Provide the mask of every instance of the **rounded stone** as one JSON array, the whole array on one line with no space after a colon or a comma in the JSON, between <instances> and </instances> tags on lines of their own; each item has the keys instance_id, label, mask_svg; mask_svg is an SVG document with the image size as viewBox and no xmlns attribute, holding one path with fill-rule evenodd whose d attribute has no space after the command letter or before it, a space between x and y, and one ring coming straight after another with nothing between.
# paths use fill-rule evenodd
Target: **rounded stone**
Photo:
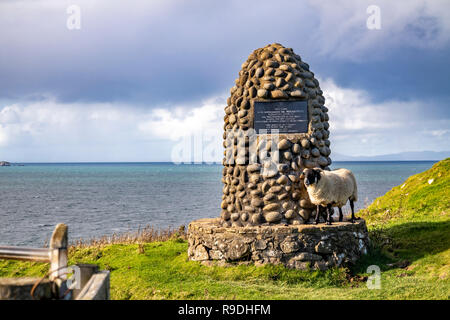
<instances>
[{"instance_id":1,"label":"rounded stone","mask_svg":"<svg viewBox=\"0 0 450 320\"><path fill-rule=\"evenodd\" d=\"M268 91L264 89L258 89L257 94L258 97L262 98L266 98L268 95Z\"/></svg>"},{"instance_id":2,"label":"rounded stone","mask_svg":"<svg viewBox=\"0 0 450 320\"><path fill-rule=\"evenodd\" d=\"M287 151L286 150L283 154L283 156L286 160L290 160L292 159L292 155L291 152Z\"/></svg>"},{"instance_id":3,"label":"rounded stone","mask_svg":"<svg viewBox=\"0 0 450 320\"><path fill-rule=\"evenodd\" d=\"M258 224L262 222L263 218L263 216L261 214L257 213L255 214L253 214L251 219L253 224Z\"/></svg>"},{"instance_id":4,"label":"rounded stone","mask_svg":"<svg viewBox=\"0 0 450 320\"><path fill-rule=\"evenodd\" d=\"M248 212L254 212L255 210L255 208L251 206L246 205L245 207L244 205L244 210Z\"/></svg>"},{"instance_id":5,"label":"rounded stone","mask_svg":"<svg viewBox=\"0 0 450 320\"><path fill-rule=\"evenodd\" d=\"M302 139L301 142L302 147L306 149L307 148L309 148L310 144L309 140L305 139Z\"/></svg>"},{"instance_id":6,"label":"rounded stone","mask_svg":"<svg viewBox=\"0 0 450 320\"><path fill-rule=\"evenodd\" d=\"M222 211L221 215L222 219L226 221L230 219L231 215L228 211Z\"/></svg>"},{"instance_id":7,"label":"rounded stone","mask_svg":"<svg viewBox=\"0 0 450 320\"><path fill-rule=\"evenodd\" d=\"M261 199L255 198L254 197L251 201L251 205L254 207L260 207L264 205L264 203Z\"/></svg>"},{"instance_id":8,"label":"rounded stone","mask_svg":"<svg viewBox=\"0 0 450 320\"><path fill-rule=\"evenodd\" d=\"M276 197L275 194L271 193L267 193L263 198L264 201L270 201L274 199Z\"/></svg>"},{"instance_id":9,"label":"rounded stone","mask_svg":"<svg viewBox=\"0 0 450 320\"><path fill-rule=\"evenodd\" d=\"M320 152L319 149L315 148L314 147L311 151L311 153L314 157L318 157L320 156Z\"/></svg>"},{"instance_id":10,"label":"rounded stone","mask_svg":"<svg viewBox=\"0 0 450 320\"><path fill-rule=\"evenodd\" d=\"M305 160L304 162L304 166L307 168L312 168L316 167L316 163L313 161L309 160Z\"/></svg>"},{"instance_id":11,"label":"rounded stone","mask_svg":"<svg viewBox=\"0 0 450 320\"><path fill-rule=\"evenodd\" d=\"M244 99L241 104L240 107L243 109L248 109L250 108L250 104L248 100Z\"/></svg>"},{"instance_id":12,"label":"rounded stone","mask_svg":"<svg viewBox=\"0 0 450 320\"><path fill-rule=\"evenodd\" d=\"M301 194L298 192L293 192L291 196L293 200L297 200L300 199Z\"/></svg>"},{"instance_id":13,"label":"rounded stone","mask_svg":"<svg viewBox=\"0 0 450 320\"><path fill-rule=\"evenodd\" d=\"M277 211L273 211L265 214L264 216L267 222L274 223L280 221L282 219L282 215Z\"/></svg>"},{"instance_id":14,"label":"rounded stone","mask_svg":"<svg viewBox=\"0 0 450 320\"><path fill-rule=\"evenodd\" d=\"M279 193L282 189L282 187L280 186L272 186L271 188L270 186L269 192L275 193Z\"/></svg>"},{"instance_id":15,"label":"rounded stone","mask_svg":"<svg viewBox=\"0 0 450 320\"><path fill-rule=\"evenodd\" d=\"M246 191L244 191L246 190L242 191L238 194L238 198L242 198L246 195ZM239 189L243 186L241 185L239 185L238 188Z\"/></svg>"},{"instance_id":16,"label":"rounded stone","mask_svg":"<svg viewBox=\"0 0 450 320\"><path fill-rule=\"evenodd\" d=\"M260 67L260 68L257 69L255 73L255 76L258 78L262 77L264 73L264 69Z\"/></svg>"},{"instance_id":17,"label":"rounded stone","mask_svg":"<svg viewBox=\"0 0 450 320\"><path fill-rule=\"evenodd\" d=\"M329 166L328 162L327 158L326 158L322 156L321 156L318 161L318 164L323 167L327 166L328 164Z\"/></svg>"},{"instance_id":18,"label":"rounded stone","mask_svg":"<svg viewBox=\"0 0 450 320\"><path fill-rule=\"evenodd\" d=\"M273 83L269 82L268 82L264 84L263 87L264 89L268 90L272 90L276 87L275 86Z\"/></svg>"},{"instance_id":19,"label":"rounded stone","mask_svg":"<svg viewBox=\"0 0 450 320\"><path fill-rule=\"evenodd\" d=\"M288 96L284 91L280 90L274 90L272 91L271 92L271 96L274 100L275 99L287 98Z\"/></svg>"},{"instance_id":20,"label":"rounded stone","mask_svg":"<svg viewBox=\"0 0 450 320\"><path fill-rule=\"evenodd\" d=\"M310 156L310 151L305 149L306 150L302 150L301 157L305 159L308 159Z\"/></svg>"},{"instance_id":21,"label":"rounded stone","mask_svg":"<svg viewBox=\"0 0 450 320\"><path fill-rule=\"evenodd\" d=\"M261 196L262 193L261 190L256 189L254 191L253 189L250 193L252 196L256 196L257 197Z\"/></svg>"},{"instance_id":22,"label":"rounded stone","mask_svg":"<svg viewBox=\"0 0 450 320\"><path fill-rule=\"evenodd\" d=\"M253 164L251 164L247 166L247 170L248 172L252 172L259 171L261 169L261 165L257 163Z\"/></svg>"},{"instance_id":23,"label":"rounded stone","mask_svg":"<svg viewBox=\"0 0 450 320\"><path fill-rule=\"evenodd\" d=\"M285 218L288 219L289 219L293 218L295 214L294 210L290 209L292 210L287 210L285 214Z\"/></svg>"},{"instance_id":24,"label":"rounded stone","mask_svg":"<svg viewBox=\"0 0 450 320\"><path fill-rule=\"evenodd\" d=\"M275 61L271 60L267 60L265 63L265 66L268 67L277 68L279 65L279 63Z\"/></svg>"},{"instance_id":25,"label":"rounded stone","mask_svg":"<svg viewBox=\"0 0 450 320\"><path fill-rule=\"evenodd\" d=\"M318 146L319 140L314 137L313 136L310 140L310 143L315 146Z\"/></svg>"},{"instance_id":26,"label":"rounded stone","mask_svg":"<svg viewBox=\"0 0 450 320\"><path fill-rule=\"evenodd\" d=\"M279 177L276 182L281 185L287 184L289 180L287 176L285 175L283 175Z\"/></svg>"},{"instance_id":27,"label":"rounded stone","mask_svg":"<svg viewBox=\"0 0 450 320\"><path fill-rule=\"evenodd\" d=\"M284 193L279 194L277 198L279 202L280 201L285 200L287 197L288 199L289 194L286 192Z\"/></svg>"},{"instance_id":28,"label":"rounded stone","mask_svg":"<svg viewBox=\"0 0 450 320\"><path fill-rule=\"evenodd\" d=\"M250 180L250 182L255 184L259 182L260 178L260 175L258 174L254 174L250 175L250 177L249 182Z\"/></svg>"},{"instance_id":29,"label":"rounded stone","mask_svg":"<svg viewBox=\"0 0 450 320\"><path fill-rule=\"evenodd\" d=\"M267 193L269 190L271 186L270 187L269 181L265 181L262 185L261 188L263 193Z\"/></svg>"},{"instance_id":30,"label":"rounded stone","mask_svg":"<svg viewBox=\"0 0 450 320\"><path fill-rule=\"evenodd\" d=\"M236 221L232 221L232 225L230 226L237 228L239 228L243 226L244 225L240 222L242 221L237 220Z\"/></svg>"},{"instance_id":31,"label":"rounded stone","mask_svg":"<svg viewBox=\"0 0 450 320\"><path fill-rule=\"evenodd\" d=\"M283 164L279 164L277 168L278 171L281 172L285 172L289 169L289 165L287 164L281 163Z\"/></svg>"},{"instance_id":32,"label":"rounded stone","mask_svg":"<svg viewBox=\"0 0 450 320\"><path fill-rule=\"evenodd\" d=\"M277 175L279 171L267 168L265 168L262 173L262 176L265 178L271 178Z\"/></svg>"},{"instance_id":33,"label":"rounded stone","mask_svg":"<svg viewBox=\"0 0 450 320\"><path fill-rule=\"evenodd\" d=\"M326 147L321 147L320 150L319 150L322 155L326 157L329 155L330 155L331 152L329 148L325 146Z\"/></svg>"},{"instance_id":34,"label":"rounded stone","mask_svg":"<svg viewBox=\"0 0 450 320\"><path fill-rule=\"evenodd\" d=\"M298 90L294 90L290 92L290 95L293 97L298 97L296 98L304 97L304 95L302 91L297 89ZM295 86L300 86L300 82L298 82L298 85L296 82Z\"/></svg>"},{"instance_id":35,"label":"rounded stone","mask_svg":"<svg viewBox=\"0 0 450 320\"><path fill-rule=\"evenodd\" d=\"M222 201L221 204L221 206L219 206L223 209L226 209L228 204L227 203L226 201Z\"/></svg>"},{"instance_id":36,"label":"rounded stone","mask_svg":"<svg viewBox=\"0 0 450 320\"><path fill-rule=\"evenodd\" d=\"M264 205L263 212L267 212L271 211L278 210L280 205L277 203L271 203L269 204L265 206Z\"/></svg>"},{"instance_id":37,"label":"rounded stone","mask_svg":"<svg viewBox=\"0 0 450 320\"><path fill-rule=\"evenodd\" d=\"M311 202L307 200L303 199L299 201L299 203L302 208L305 208L313 206Z\"/></svg>"},{"instance_id":38,"label":"rounded stone","mask_svg":"<svg viewBox=\"0 0 450 320\"><path fill-rule=\"evenodd\" d=\"M281 87L286 83L284 79L282 78L278 78L275 83L276 88L277 87ZM275 74L275 76L281 76L281 74L277 75L277 71Z\"/></svg>"},{"instance_id":39,"label":"rounded stone","mask_svg":"<svg viewBox=\"0 0 450 320\"><path fill-rule=\"evenodd\" d=\"M301 216L304 221L308 221L310 217L311 213L311 211L306 209L301 209L299 212L300 218Z\"/></svg>"}]
</instances>

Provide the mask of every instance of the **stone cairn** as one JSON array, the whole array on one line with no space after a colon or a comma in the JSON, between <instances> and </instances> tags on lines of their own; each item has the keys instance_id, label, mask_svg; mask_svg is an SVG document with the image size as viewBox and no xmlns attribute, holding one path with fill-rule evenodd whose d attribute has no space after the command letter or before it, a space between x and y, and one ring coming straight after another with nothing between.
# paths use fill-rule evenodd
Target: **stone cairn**
<instances>
[{"instance_id":1,"label":"stone cairn","mask_svg":"<svg viewBox=\"0 0 450 320\"><path fill-rule=\"evenodd\" d=\"M214 260L226 264L230 262L262 264L271 263L298 269L323 269L353 263L368 251L369 241L366 225L362 219L353 224L349 222L336 222L331 225L307 223L316 211L300 178L303 169L317 167L328 170L331 163L328 116L323 93L308 64L290 49L278 44L272 44L254 51L243 64L225 108L224 129L223 191L220 218L202 219L191 222L188 229L189 259L209 264ZM289 100L296 104L295 112L304 107L306 101L307 120L295 118L290 113L288 118L296 122L309 123L297 132L288 134L271 131L255 132L255 103L269 102L272 106L278 101L287 102L281 107L288 111ZM267 127L267 117L263 126Z\"/></svg>"},{"instance_id":2,"label":"stone cairn","mask_svg":"<svg viewBox=\"0 0 450 320\"><path fill-rule=\"evenodd\" d=\"M221 217L224 227L255 225L271 223L303 224L311 218L314 207L309 200L306 190L298 177L304 168L320 167L329 170L330 160L328 110L324 105L325 101L318 81L305 62L290 48L286 48L279 44L272 44L254 51L243 64L225 108L224 127L224 139L225 155L222 181L224 185L221 206L222 210ZM279 134L277 141L269 136L258 137L255 153L251 154L249 149L249 137L242 138L242 133L253 127L254 101L306 100L308 104L309 122L308 132L303 134Z\"/></svg>"}]
</instances>

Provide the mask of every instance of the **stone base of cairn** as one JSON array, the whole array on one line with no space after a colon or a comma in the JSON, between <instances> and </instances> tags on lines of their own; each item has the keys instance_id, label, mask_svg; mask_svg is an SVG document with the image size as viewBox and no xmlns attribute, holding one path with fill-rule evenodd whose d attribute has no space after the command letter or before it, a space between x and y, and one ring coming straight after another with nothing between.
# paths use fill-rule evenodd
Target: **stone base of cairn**
<instances>
[{"instance_id":1,"label":"stone base of cairn","mask_svg":"<svg viewBox=\"0 0 450 320\"><path fill-rule=\"evenodd\" d=\"M220 265L226 265L230 263L239 263L260 265L267 264L282 264L290 268L301 269L318 269L323 270L335 266L344 266L355 263L362 255L367 253L369 242L367 227L364 220L358 220L353 224L349 222L335 222L331 225L322 224L284 225L268 225L241 227L222 227L219 218L214 219L202 219L191 222L188 228L188 240L189 244L188 255L190 260L201 261L205 264L211 264L215 261Z\"/></svg>"}]
</instances>

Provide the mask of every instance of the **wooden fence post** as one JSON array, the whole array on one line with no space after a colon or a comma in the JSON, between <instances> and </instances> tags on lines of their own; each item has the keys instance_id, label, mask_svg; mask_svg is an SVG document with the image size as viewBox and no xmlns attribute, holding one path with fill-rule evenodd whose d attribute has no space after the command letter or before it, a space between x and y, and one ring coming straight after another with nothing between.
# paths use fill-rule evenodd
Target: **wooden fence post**
<instances>
[{"instance_id":1,"label":"wooden fence post","mask_svg":"<svg viewBox=\"0 0 450 320\"><path fill-rule=\"evenodd\" d=\"M52 235L50 243L50 272L51 272L49 277L51 281L55 281L58 279L60 279L57 284L60 285L62 281L67 279L68 250L68 229L67 225L60 223L55 228Z\"/></svg>"}]
</instances>

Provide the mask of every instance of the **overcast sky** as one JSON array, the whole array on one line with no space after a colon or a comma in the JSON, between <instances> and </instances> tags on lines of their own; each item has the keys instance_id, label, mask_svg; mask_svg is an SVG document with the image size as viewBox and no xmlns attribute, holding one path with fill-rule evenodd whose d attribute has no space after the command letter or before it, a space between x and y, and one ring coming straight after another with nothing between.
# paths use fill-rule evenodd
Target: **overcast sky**
<instances>
[{"instance_id":1,"label":"overcast sky","mask_svg":"<svg viewBox=\"0 0 450 320\"><path fill-rule=\"evenodd\" d=\"M429 150L438 151L450 150L450 60L450 1L377 1L261 1L171 1L167 0L137 1L91 0L81 1L5 0L0 2L0 160L24 162L93 161L170 161L173 151L183 138L203 134L210 143L221 148L223 108L242 64L254 49L276 42L292 48L308 63L320 82L330 112L332 152L353 156ZM381 29L367 29L368 5L377 5L380 9ZM80 9L80 29L69 29L67 7L77 5Z\"/></svg>"}]
</instances>

